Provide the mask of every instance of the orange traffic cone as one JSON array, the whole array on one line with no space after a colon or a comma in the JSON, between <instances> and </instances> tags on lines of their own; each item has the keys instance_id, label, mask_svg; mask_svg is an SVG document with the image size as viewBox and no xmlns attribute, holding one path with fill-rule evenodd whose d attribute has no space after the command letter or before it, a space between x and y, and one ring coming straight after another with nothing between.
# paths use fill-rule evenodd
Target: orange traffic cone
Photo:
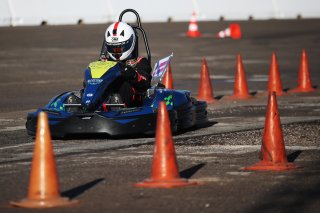
<instances>
[{"instance_id":1,"label":"orange traffic cone","mask_svg":"<svg viewBox=\"0 0 320 213\"><path fill-rule=\"evenodd\" d=\"M231 33L231 38L234 39L241 39L242 35L241 28L239 24L233 23L229 25L229 26Z\"/></svg>"},{"instance_id":2,"label":"orange traffic cone","mask_svg":"<svg viewBox=\"0 0 320 213\"><path fill-rule=\"evenodd\" d=\"M170 123L168 114L165 102L160 102L159 104L157 120L156 137L154 149L151 178L139 183L134 185L138 187L157 188L169 188L187 186L192 185L196 185L196 182L189 182L185 179L180 178L177 163L175 151L170 127Z\"/></svg>"},{"instance_id":3,"label":"orange traffic cone","mask_svg":"<svg viewBox=\"0 0 320 213\"><path fill-rule=\"evenodd\" d=\"M219 38L227 38L231 37L233 39L241 39L242 35L241 29L240 25L235 23L231 23L227 29L223 30L216 34L216 37Z\"/></svg>"},{"instance_id":4,"label":"orange traffic cone","mask_svg":"<svg viewBox=\"0 0 320 213\"><path fill-rule=\"evenodd\" d=\"M231 33L231 31L229 27L224 30L219 31L216 35L215 37L218 38L226 38L230 37Z\"/></svg>"},{"instance_id":5,"label":"orange traffic cone","mask_svg":"<svg viewBox=\"0 0 320 213\"><path fill-rule=\"evenodd\" d=\"M299 73L298 82L298 87L289 91L290 92L313 92L317 90L312 87L312 86L309 73L308 62L307 54L305 50L302 50L301 57L301 61Z\"/></svg>"},{"instance_id":6,"label":"orange traffic cone","mask_svg":"<svg viewBox=\"0 0 320 213\"><path fill-rule=\"evenodd\" d=\"M292 163L288 163L286 153L285 146L283 138L281 124L278 109L276 97L276 92L269 92L268 102L267 109L263 139L262 138L261 154L262 160L255 165L243 168L245 170L267 170L276 171L296 169L298 167Z\"/></svg>"},{"instance_id":7,"label":"orange traffic cone","mask_svg":"<svg viewBox=\"0 0 320 213\"><path fill-rule=\"evenodd\" d=\"M173 89L173 83L172 76L171 65L169 64L166 72L163 79L163 84L165 87L165 88L169 89Z\"/></svg>"},{"instance_id":8,"label":"orange traffic cone","mask_svg":"<svg viewBox=\"0 0 320 213\"><path fill-rule=\"evenodd\" d=\"M11 205L20 207L29 208L43 208L58 207L65 206L77 203L77 201L71 201L67 198L60 197L60 193L55 161L51 141L51 137L48 122L48 118L46 112L40 112L38 120L37 129L32 165L29 183L28 197L24 199L19 202L11 202Z\"/></svg>"},{"instance_id":9,"label":"orange traffic cone","mask_svg":"<svg viewBox=\"0 0 320 213\"><path fill-rule=\"evenodd\" d=\"M197 13L193 12L191 18L190 23L189 21L188 32L186 34L187 36L192 38L196 38L201 36L201 34L198 28L198 24L196 18L196 14Z\"/></svg>"},{"instance_id":10,"label":"orange traffic cone","mask_svg":"<svg viewBox=\"0 0 320 213\"><path fill-rule=\"evenodd\" d=\"M272 55L270 68L269 75L268 88L268 92L272 92L272 91L276 92L276 95L279 96L286 94L283 91L282 85L280 77L279 68L276 55L275 51Z\"/></svg>"},{"instance_id":11,"label":"orange traffic cone","mask_svg":"<svg viewBox=\"0 0 320 213\"><path fill-rule=\"evenodd\" d=\"M212 85L210 77L210 72L209 74L207 63L205 58L203 58L202 61L202 66L200 78L200 83L198 97L196 97L200 100L207 101L205 102L211 103L215 102L215 98L214 100Z\"/></svg>"},{"instance_id":12,"label":"orange traffic cone","mask_svg":"<svg viewBox=\"0 0 320 213\"><path fill-rule=\"evenodd\" d=\"M234 88L234 94L226 98L234 100L239 99L248 99L253 98L253 96L249 94L248 86L247 85L246 76L244 70L242 59L242 58L240 54L238 54L237 57L236 70L236 74Z\"/></svg>"}]
</instances>

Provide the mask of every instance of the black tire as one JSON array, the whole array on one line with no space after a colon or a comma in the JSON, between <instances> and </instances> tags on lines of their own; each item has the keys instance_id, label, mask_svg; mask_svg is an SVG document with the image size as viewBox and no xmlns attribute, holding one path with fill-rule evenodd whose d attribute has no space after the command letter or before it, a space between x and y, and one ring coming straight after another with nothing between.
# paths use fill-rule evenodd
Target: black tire
<instances>
[{"instance_id":1,"label":"black tire","mask_svg":"<svg viewBox=\"0 0 320 213\"><path fill-rule=\"evenodd\" d=\"M196 109L195 112L195 125L200 125L204 124L208 122L207 109L207 102L203 101L199 101L194 98L191 98L192 102Z\"/></svg>"},{"instance_id":2,"label":"black tire","mask_svg":"<svg viewBox=\"0 0 320 213\"><path fill-rule=\"evenodd\" d=\"M195 112L194 107L192 103L193 102L190 102L186 104L177 108L178 122L178 130L186 129L191 127L195 125Z\"/></svg>"}]
</instances>

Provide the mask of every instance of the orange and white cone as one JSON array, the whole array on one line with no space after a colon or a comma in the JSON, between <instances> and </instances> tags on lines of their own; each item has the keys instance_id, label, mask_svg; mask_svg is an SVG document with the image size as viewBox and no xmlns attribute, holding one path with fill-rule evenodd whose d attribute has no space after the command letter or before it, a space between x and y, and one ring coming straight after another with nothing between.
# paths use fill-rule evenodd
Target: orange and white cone
<instances>
[{"instance_id":1,"label":"orange and white cone","mask_svg":"<svg viewBox=\"0 0 320 213\"><path fill-rule=\"evenodd\" d=\"M224 30L220 31L218 31L220 32L216 34L216 38L226 38L230 37L231 33L231 31L229 27Z\"/></svg>"},{"instance_id":2,"label":"orange and white cone","mask_svg":"<svg viewBox=\"0 0 320 213\"><path fill-rule=\"evenodd\" d=\"M241 28L239 24L233 23L229 25L229 26L231 33L231 38L234 39L241 39L242 35Z\"/></svg>"},{"instance_id":3,"label":"orange and white cone","mask_svg":"<svg viewBox=\"0 0 320 213\"><path fill-rule=\"evenodd\" d=\"M229 26L229 27L224 30L223 30L216 34L216 37L219 38L228 38L237 39L241 39L242 35L241 29L240 25L235 23L231 23Z\"/></svg>"},{"instance_id":4,"label":"orange and white cone","mask_svg":"<svg viewBox=\"0 0 320 213\"><path fill-rule=\"evenodd\" d=\"M193 11L191 18L190 23L189 21L188 32L186 34L187 36L192 38L196 38L201 36L201 33L200 33L196 17L196 13L194 12Z\"/></svg>"}]
</instances>

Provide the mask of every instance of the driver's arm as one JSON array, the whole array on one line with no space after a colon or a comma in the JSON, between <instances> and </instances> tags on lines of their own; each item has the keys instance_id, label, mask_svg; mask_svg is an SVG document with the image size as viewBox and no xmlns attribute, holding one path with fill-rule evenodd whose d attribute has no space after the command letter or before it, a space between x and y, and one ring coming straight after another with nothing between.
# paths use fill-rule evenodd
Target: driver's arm
<instances>
[{"instance_id":1,"label":"driver's arm","mask_svg":"<svg viewBox=\"0 0 320 213\"><path fill-rule=\"evenodd\" d=\"M151 75L151 73L150 75L152 69L149 62L146 58L141 58L143 59L140 59L136 66L137 77L136 78L133 83L135 87L136 88L140 90L145 90L149 88L150 87Z\"/></svg>"}]
</instances>

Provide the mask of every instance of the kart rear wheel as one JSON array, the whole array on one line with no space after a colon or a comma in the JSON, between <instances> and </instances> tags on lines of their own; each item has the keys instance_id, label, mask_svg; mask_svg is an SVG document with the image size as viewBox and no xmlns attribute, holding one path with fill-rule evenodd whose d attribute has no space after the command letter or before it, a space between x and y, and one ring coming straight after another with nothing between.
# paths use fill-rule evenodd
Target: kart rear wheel
<instances>
[{"instance_id":1,"label":"kart rear wheel","mask_svg":"<svg viewBox=\"0 0 320 213\"><path fill-rule=\"evenodd\" d=\"M207 107L207 103L204 101L199 101L196 99L192 97L191 99L196 109L195 112L195 125L197 126L202 125L208 122Z\"/></svg>"}]
</instances>

